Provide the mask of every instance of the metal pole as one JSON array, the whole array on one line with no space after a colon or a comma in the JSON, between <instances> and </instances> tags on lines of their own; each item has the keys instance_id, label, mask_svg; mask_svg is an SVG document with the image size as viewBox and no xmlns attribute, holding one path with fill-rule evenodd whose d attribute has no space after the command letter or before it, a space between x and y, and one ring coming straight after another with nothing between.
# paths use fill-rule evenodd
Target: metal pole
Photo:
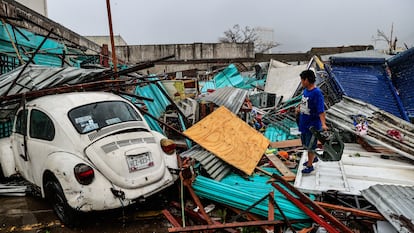
<instances>
[{"instance_id":1,"label":"metal pole","mask_svg":"<svg viewBox=\"0 0 414 233\"><path fill-rule=\"evenodd\" d=\"M108 19L110 35L111 43L111 48L112 60L114 68L115 76L117 79L118 75L116 74L117 72L117 60L115 52L115 47L113 35L112 21L111 14L110 4L110 0L106 0L107 9Z\"/></svg>"}]
</instances>

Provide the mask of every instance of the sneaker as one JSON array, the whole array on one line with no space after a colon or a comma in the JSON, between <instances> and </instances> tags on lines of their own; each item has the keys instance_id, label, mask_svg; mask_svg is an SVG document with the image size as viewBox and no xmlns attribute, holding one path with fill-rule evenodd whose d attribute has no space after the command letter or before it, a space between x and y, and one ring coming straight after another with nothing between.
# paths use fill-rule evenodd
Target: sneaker
<instances>
[{"instance_id":1,"label":"sneaker","mask_svg":"<svg viewBox=\"0 0 414 233\"><path fill-rule=\"evenodd\" d=\"M318 157L316 155L313 160L313 163L315 163L319 161ZM307 166L308 161L307 161L303 163L303 166Z\"/></svg>"},{"instance_id":2,"label":"sneaker","mask_svg":"<svg viewBox=\"0 0 414 233\"><path fill-rule=\"evenodd\" d=\"M304 174L308 174L312 172L314 169L314 167L312 166L310 167L306 166L301 172Z\"/></svg>"}]
</instances>

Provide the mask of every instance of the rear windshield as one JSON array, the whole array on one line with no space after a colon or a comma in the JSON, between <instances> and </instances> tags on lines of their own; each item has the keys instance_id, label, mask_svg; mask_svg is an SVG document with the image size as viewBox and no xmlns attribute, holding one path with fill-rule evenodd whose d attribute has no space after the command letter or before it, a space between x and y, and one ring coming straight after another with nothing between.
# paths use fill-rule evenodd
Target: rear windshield
<instances>
[{"instance_id":1,"label":"rear windshield","mask_svg":"<svg viewBox=\"0 0 414 233\"><path fill-rule=\"evenodd\" d=\"M94 130L98 130L109 125L117 124L122 122L131 121L140 121L142 120L139 114L128 104L124 102L120 101L109 101L105 102L99 102L78 107L71 110L68 115L72 123L76 129L79 133L84 134L90 132Z\"/></svg>"}]
</instances>

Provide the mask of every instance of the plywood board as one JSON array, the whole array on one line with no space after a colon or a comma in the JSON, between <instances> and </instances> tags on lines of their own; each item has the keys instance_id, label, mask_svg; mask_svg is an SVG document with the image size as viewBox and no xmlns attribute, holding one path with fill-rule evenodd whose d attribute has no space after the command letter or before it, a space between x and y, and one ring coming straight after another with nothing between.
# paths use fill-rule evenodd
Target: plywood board
<instances>
[{"instance_id":1,"label":"plywood board","mask_svg":"<svg viewBox=\"0 0 414 233\"><path fill-rule=\"evenodd\" d=\"M223 105L187 130L183 132L189 138L196 142L204 148L231 165L242 171L248 175L251 175L269 145L269 140L238 117L226 108Z\"/></svg>"}]
</instances>

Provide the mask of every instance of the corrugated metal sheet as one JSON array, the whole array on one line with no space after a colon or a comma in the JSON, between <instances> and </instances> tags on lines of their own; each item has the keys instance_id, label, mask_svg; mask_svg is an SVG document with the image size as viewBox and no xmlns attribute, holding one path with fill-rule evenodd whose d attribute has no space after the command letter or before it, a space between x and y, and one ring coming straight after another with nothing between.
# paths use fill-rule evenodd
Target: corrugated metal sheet
<instances>
[{"instance_id":1,"label":"corrugated metal sheet","mask_svg":"<svg viewBox=\"0 0 414 233\"><path fill-rule=\"evenodd\" d=\"M156 84L152 83L147 84L149 85L141 86L137 86L135 90L135 95L146 97L154 101L143 100L144 103L149 113L153 116L157 118L161 118L165 114L167 106L171 104L171 103ZM144 116L151 129L159 132L160 133L165 135L165 133L157 121L146 115ZM184 132L186 128L183 117L180 115L178 115L178 119L179 125ZM185 143L189 149L192 144L190 140L185 139ZM126 97L130 99L132 102L136 102L136 98ZM161 82L159 82L161 88L165 88L164 87ZM176 138L172 138L170 139L177 140ZM155 79L159 79L156 76ZM167 91L164 89L165 93Z\"/></svg>"},{"instance_id":2,"label":"corrugated metal sheet","mask_svg":"<svg viewBox=\"0 0 414 233\"><path fill-rule=\"evenodd\" d=\"M6 94L10 95L29 92L30 91L54 87L65 84L73 84L97 80L99 79L101 74L108 69L83 69L72 67L68 67L64 68L35 65L29 64L18 79L16 79L23 68L23 66L21 66L8 73L4 74L0 76L0 95L3 96ZM0 118L7 118L11 112L13 112L17 104L9 104L11 105L4 106L0 108ZM17 81L7 94L6 93L13 83L15 79Z\"/></svg>"},{"instance_id":3,"label":"corrugated metal sheet","mask_svg":"<svg viewBox=\"0 0 414 233\"><path fill-rule=\"evenodd\" d=\"M405 51L395 56L388 60L388 64L390 68L392 75L392 81L398 92L404 106L407 112L408 116L412 120L414 120L414 48Z\"/></svg>"},{"instance_id":4,"label":"corrugated metal sheet","mask_svg":"<svg viewBox=\"0 0 414 233\"><path fill-rule=\"evenodd\" d=\"M269 67L265 88L265 92L273 93L283 97L282 102L284 102L292 98L295 92L300 84L300 79L299 74L307 68L307 65L300 65L296 66L288 65L281 67L277 61L271 60Z\"/></svg>"},{"instance_id":5,"label":"corrugated metal sheet","mask_svg":"<svg viewBox=\"0 0 414 233\"><path fill-rule=\"evenodd\" d=\"M211 178L217 181L221 181L224 177L230 173L232 168L226 163L222 160L200 146L199 145L195 145L195 146L188 150L180 154L180 156L184 158L189 157L194 159L200 163L202 167Z\"/></svg>"},{"instance_id":6,"label":"corrugated metal sheet","mask_svg":"<svg viewBox=\"0 0 414 233\"><path fill-rule=\"evenodd\" d=\"M269 177L267 176L255 173L247 178L233 173L231 173L220 182L201 176L197 176L192 186L198 196L220 203L240 209L245 210L270 192L274 191L274 199L280 207L288 219L309 219L309 217L302 211L288 200L287 200L285 196L276 190L268 183ZM268 199L266 199L248 211L262 216L267 217L268 207ZM283 219L279 211L275 207L275 218L281 220ZM280 174L277 169L271 168L263 168L271 173ZM299 228L306 227L306 224L299 224L295 225ZM315 199L312 195L310 198Z\"/></svg>"},{"instance_id":7,"label":"corrugated metal sheet","mask_svg":"<svg viewBox=\"0 0 414 233\"><path fill-rule=\"evenodd\" d=\"M82 69L74 67L54 67L37 65L29 64L20 76L16 81L16 85L8 92L8 95L17 94L40 89L53 87L64 84L73 84L97 80L102 73L108 69ZM23 65L14 70L0 76L0 95L4 95L24 67Z\"/></svg>"},{"instance_id":8,"label":"corrugated metal sheet","mask_svg":"<svg viewBox=\"0 0 414 233\"><path fill-rule=\"evenodd\" d=\"M331 57L330 62L330 69L327 69L328 73L340 86L344 95L354 98L359 99L376 106L396 116L408 121L408 117L400 99L396 92L388 75L385 69L385 59L381 58L349 58Z\"/></svg>"},{"instance_id":9,"label":"corrugated metal sheet","mask_svg":"<svg viewBox=\"0 0 414 233\"><path fill-rule=\"evenodd\" d=\"M385 185L376 185L362 191L362 196L366 199L377 208L380 213L391 223L398 232L403 233L410 233L414 232L414 186L407 186Z\"/></svg>"},{"instance_id":10,"label":"corrugated metal sheet","mask_svg":"<svg viewBox=\"0 0 414 233\"><path fill-rule=\"evenodd\" d=\"M373 105L344 96L342 101L332 106L326 113L327 120L335 124L339 128L355 133L355 128L352 116L360 114L364 115L366 117L368 124L368 134L360 137L362 137L379 144L392 150L399 154L411 159L414 160L414 125L401 119L374 106ZM392 131L398 133L402 136L401 140L388 133Z\"/></svg>"},{"instance_id":11,"label":"corrugated metal sheet","mask_svg":"<svg viewBox=\"0 0 414 233\"><path fill-rule=\"evenodd\" d=\"M264 79L258 80L253 77L249 77L250 74L244 73L241 76L237 68L234 64L231 64L222 71L215 75L212 80L203 82L199 82L201 89L201 93L205 93L209 90L213 90L220 89L226 87L235 87L243 89L250 89L257 86L263 87L266 80Z\"/></svg>"},{"instance_id":12,"label":"corrugated metal sheet","mask_svg":"<svg viewBox=\"0 0 414 233\"><path fill-rule=\"evenodd\" d=\"M383 58L387 59L392 57L392 55L389 55L384 52L385 51L373 50L367 50L363 51L358 51L343 53L333 54L327 55L323 55L321 56L321 60L325 62L325 61L329 61L330 57L349 57L356 58L354 57L367 58Z\"/></svg>"},{"instance_id":13,"label":"corrugated metal sheet","mask_svg":"<svg viewBox=\"0 0 414 233\"><path fill-rule=\"evenodd\" d=\"M143 100L148 111L151 115L161 119L165 111L167 106L171 103L158 87L156 84L150 84L143 86L137 86L135 90L135 95L146 97L151 99L154 101ZM153 119L145 115L144 116L149 125L151 129L163 133L163 131L159 124ZM136 100L132 99L133 103Z\"/></svg>"},{"instance_id":14,"label":"corrugated metal sheet","mask_svg":"<svg viewBox=\"0 0 414 233\"><path fill-rule=\"evenodd\" d=\"M207 92L207 88L212 89L219 89L225 87L235 87L240 84L243 85L243 78L240 74L237 68L234 64L230 64L230 65L220 72L210 81L208 85L204 85L201 89L202 94L203 93Z\"/></svg>"},{"instance_id":15,"label":"corrugated metal sheet","mask_svg":"<svg viewBox=\"0 0 414 233\"><path fill-rule=\"evenodd\" d=\"M0 21L0 51L1 51L9 56L17 57L16 51L12 45L11 41L19 45L17 53L18 52L20 56L24 61L28 61L33 52L40 44L43 41L44 37L35 34L22 28L19 28L19 33L14 33L14 29L8 24L3 25ZM39 52L34 58L34 63L40 65L44 65L58 67L62 66L62 58L58 55L62 55L64 51L67 53L76 53L76 51L68 51L64 44L63 44L51 39L47 39L41 48ZM66 59L66 62L74 66L79 65L77 59ZM11 39L9 36L9 32L12 37ZM79 51L80 57L82 55Z\"/></svg>"},{"instance_id":16,"label":"corrugated metal sheet","mask_svg":"<svg viewBox=\"0 0 414 233\"><path fill-rule=\"evenodd\" d=\"M317 194L331 190L335 190L342 194L353 195L361 195L361 191L377 184L398 185L414 185L414 161L407 161L407 159L391 154L377 153L373 152L367 152L361 145L354 143L346 143L341 161L334 161L326 162L320 160L314 164L315 171L307 175L303 175L299 172L297 174L294 186L304 192ZM307 159L307 154L305 150L299 164L298 171L299 171L303 168L303 164Z\"/></svg>"},{"instance_id":17,"label":"corrugated metal sheet","mask_svg":"<svg viewBox=\"0 0 414 233\"><path fill-rule=\"evenodd\" d=\"M272 142L282 141L287 140L294 139L298 138L298 136L292 135L291 132L291 127L292 129L296 129L298 128L296 122L291 120L287 118L284 118L279 121L271 123L272 124L267 125L264 135L267 138Z\"/></svg>"},{"instance_id":18,"label":"corrugated metal sheet","mask_svg":"<svg viewBox=\"0 0 414 233\"><path fill-rule=\"evenodd\" d=\"M231 87L226 87L218 89L215 91L205 96L200 98L201 101L205 101L212 102L219 106L224 106L228 109L235 114L237 114L238 113L246 98L248 94L247 90Z\"/></svg>"}]
</instances>

